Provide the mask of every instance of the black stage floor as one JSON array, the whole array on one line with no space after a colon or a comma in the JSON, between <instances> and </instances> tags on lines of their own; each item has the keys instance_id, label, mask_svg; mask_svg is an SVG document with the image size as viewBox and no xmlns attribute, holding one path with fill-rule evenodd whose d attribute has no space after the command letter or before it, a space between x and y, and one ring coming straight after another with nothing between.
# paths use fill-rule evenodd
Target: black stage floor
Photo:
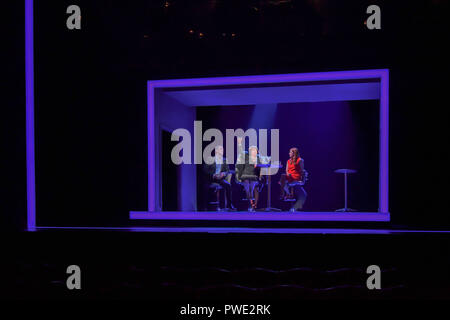
<instances>
[{"instance_id":1,"label":"black stage floor","mask_svg":"<svg viewBox=\"0 0 450 320\"><path fill-rule=\"evenodd\" d=\"M40 229L36 232L4 233L2 242L5 249L2 255L3 297L10 299L144 299L187 302L214 301L257 301L266 299L277 301L305 299L322 300L333 300L450 299L450 234L438 232L418 232L358 233L336 233L328 232L275 234L271 233L143 232L128 232L124 229ZM66 288L66 268L72 264L79 265L82 273L82 290L71 291ZM366 270L369 265L378 265L382 272L382 290L368 290L366 286L367 275Z\"/></svg>"}]
</instances>

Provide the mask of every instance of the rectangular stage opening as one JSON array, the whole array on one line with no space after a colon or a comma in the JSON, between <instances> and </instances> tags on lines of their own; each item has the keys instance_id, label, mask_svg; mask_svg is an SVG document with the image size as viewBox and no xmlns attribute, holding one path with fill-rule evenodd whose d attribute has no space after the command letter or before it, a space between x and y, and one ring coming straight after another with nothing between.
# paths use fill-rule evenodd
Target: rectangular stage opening
<instances>
[{"instance_id":1,"label":"rectangular stage opening","mask_svg":"<svg viewBox=\"0 0 450 320\"><path fill-rule=\"evenodd\" d=\"M389 221L388 192L388 70L363 70L356 71L218 78L149 81L148 86L148 211L130 211L130 219L169 220L229 220L306 221Z\"/></svg>"}]
</instances>

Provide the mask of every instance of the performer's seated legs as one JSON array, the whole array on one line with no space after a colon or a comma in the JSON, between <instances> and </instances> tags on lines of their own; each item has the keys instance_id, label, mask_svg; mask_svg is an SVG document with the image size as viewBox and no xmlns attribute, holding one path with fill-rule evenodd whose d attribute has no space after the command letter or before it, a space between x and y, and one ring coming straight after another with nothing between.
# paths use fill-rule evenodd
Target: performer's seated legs
<instances>
[{"instance_id":1,"label":"performer's seated legs","mask_svg":"<svg viewBox=\"0 0 450 320\"><path fill-rule=\"evenodd\" d=\"M289 188L287 184L285 184L284 189L285 196L287 196L289 198L293 198L293 193L292 188Z\"/></svg>"},{"instance_id":2,"label":"performer's seated legs","mask_svg":"<svg viewBox=\"0 0 450 320\"><path fill-rule=\"evenodd\" d=\"M258 177L253 175L251 176L243 175L241 179L243 180L243 184L246 192L247 198L249 201L249 211L253 211L256 209L259 196L259 192L257 187L259 182L258 181Z\"/></svg>"},{"instance_id":3,"label":"performer's seated legs","mask_svg":"<svg viewBox=\"0 0 450 320\"><path fill-rule=\"evenodd\" d=\"M257 181L252 181L251 184L252 195L253 203L251 203L254 210L255 208L256 210L257 206L259 197L259 187L258 189L259 182Z\"/></svg>"},{"instance_id":4,"label":"performer's seated legs","mask_svg":"<svg viewBox=\"0 0 450 320\"><path fill-rule=\"evenodd\" d=\"M243 186L246 194L247 199L249 200L253 197L251 197L250 186L250 181L248 180L243 180L242 183Z\"/></svg>"},{"instance_id":5,"label":"performer's seated legs","mask_svg":"<svg viewBox=\"0 0 450 320\"><path fill-rule=\"evenodd\" d=\"M292 199L294 196L292 190L293 189L289 186L292 182L293 183L297 182L290 177L285 174L282 174L280 178L280 182L279 182L281 189L280 198L281 200Z\"/></svg>"}]
</instances>

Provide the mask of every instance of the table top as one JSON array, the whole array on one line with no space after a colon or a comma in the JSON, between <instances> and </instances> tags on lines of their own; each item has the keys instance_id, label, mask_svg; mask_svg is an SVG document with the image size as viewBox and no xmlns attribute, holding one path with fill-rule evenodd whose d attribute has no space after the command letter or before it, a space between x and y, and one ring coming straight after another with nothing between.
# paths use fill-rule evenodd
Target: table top
<instances>
[{"instance_id":1,"label":"table top","mask_svg":"<svg viewBox=\"0 0 450 320\"><path fill-rule=\"evenodd\" d=\"M338 173L356 173L357 171L358 170L350 169L338 169L333 172Z\"/></svg>"},{"instance_id":2,"label":"table top","mask_svg":"<svg viewBox=\"0 0 450 320\"><path fill-rule=\"evenodd\" d=\"M284 167L280 164L257 164L257 167L264 168L281 168Z\"/></svg>"}]
</instances>

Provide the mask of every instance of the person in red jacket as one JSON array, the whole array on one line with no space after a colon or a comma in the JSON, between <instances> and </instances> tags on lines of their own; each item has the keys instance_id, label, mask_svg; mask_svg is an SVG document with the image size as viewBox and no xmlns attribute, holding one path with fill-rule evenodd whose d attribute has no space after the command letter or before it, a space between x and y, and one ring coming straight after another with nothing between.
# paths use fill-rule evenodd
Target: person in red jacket
<instances>
[{"instance_id":1,"label":"person in red jacket","mask_svg":"<svg viewBox=\"0 0 450 320\"><path fill-rule=\"evenodd\" d=\"M295 181L301 181L304 170L304 164L303 160L299 155L299 150L296 148L291 148L289 152L289 159L286 165L286 174L282 174L280 179L281 193L281 199L289 198L293 198L293 195L289 193L289 188L287 187L287 183L291 183Z\"/></svg>"}]
</instances>

